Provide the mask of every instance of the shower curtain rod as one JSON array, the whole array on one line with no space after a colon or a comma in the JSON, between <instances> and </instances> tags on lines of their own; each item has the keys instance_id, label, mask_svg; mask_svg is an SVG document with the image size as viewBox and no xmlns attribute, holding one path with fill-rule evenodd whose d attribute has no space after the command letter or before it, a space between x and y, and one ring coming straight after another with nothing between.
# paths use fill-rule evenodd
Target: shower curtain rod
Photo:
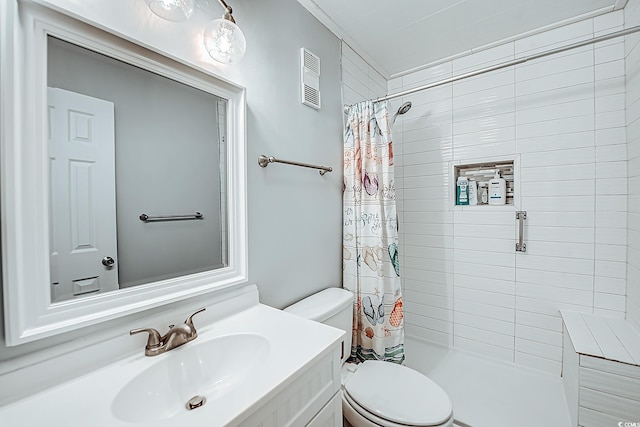
<instances>
[{"instance_id":1,"label":"shower curtain rod","mask_svg":"<svg viewBox=\"0 0 640 427\"><path fill-rule=\"evenodd\" d=\"M640 25L623 30L582 41L547 51L499 64L475 71L462 74L433 83L428 84L404 91L371 100L374 102L378 102L398 98L421 91L451 83L490 72L516 65L551 55L592 44L631 34L640 31ZM345 113L347 113L349 106L345 106Z\"/></svg>"}]
</instances>

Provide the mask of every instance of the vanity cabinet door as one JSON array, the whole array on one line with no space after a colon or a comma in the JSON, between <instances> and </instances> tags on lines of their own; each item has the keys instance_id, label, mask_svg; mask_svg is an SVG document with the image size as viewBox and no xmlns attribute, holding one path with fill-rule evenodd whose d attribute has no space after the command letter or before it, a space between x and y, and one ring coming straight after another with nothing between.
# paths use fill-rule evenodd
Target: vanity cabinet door
<instances>
[{"instance_id":1,"label":"vanity cabinet door","mask_svg":"<svg viewBox=\"0 0 640 427\"><path fill-rule=\"evenodd\" d=\"M240 416L229 425L244 427L302 427L310 425L329 426L342 426L341 421L338 425L333 423L331 414L337 410L326 408L332 408L339 403L341 404L341 397L336 400L336 396L340 396L340 372L341 364L340 357L341 353L340 344L336 343L332 349L319 358L311 365L301 370L288 380L278 386L281 391L264 403L252 413L246 413ZM341 405L338 410L341 419ZM320 424L315 424L317 419Z\"/></svg>"},{"instance_id":2,"label":"vanity cabinet door","mask_svg":"<svg viewBox=\"0 0 640 427\"><path fill-rule=\"evenodd\" d=\"M342 404L342 391L339 391L309 423L306 427L343 427Z\"/></svg>"}]
</instances>

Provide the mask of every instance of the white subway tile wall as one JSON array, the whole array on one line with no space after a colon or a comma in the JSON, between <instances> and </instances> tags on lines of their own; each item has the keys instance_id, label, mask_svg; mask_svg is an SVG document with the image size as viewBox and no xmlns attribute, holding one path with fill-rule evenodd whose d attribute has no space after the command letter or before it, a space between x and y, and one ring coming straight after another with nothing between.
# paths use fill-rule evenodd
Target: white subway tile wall
<instances>
[{"instance_id":1,"label":"white subway tile wall","mask_svg":"<svg viewBox=\"0 0 640 427\"><path fill-rule=\"evenodd\" d=\"M627 240L628 260L626 273L627 277L627 292L626 305L627 317L636 327L640 328L640 35L637 33L626 37L624 46L626 69L626 113L627 135L628 177L628 219ZM640 0L630 0L625 8L625 23L628 27L640 25Z\"/></svg>"},{"instance_id":2,"label":"white subway tile wall","mask_svg":"<svg viewBox=\"0 0 640 427\"><path fill-rule=\"evenodd\" d=\"M343 101L347 106L364 100L381 97L386 95L387 87L387 83L386 79L357 54L348 44L342 41L342 73L343 95Z\"/></svg>"},{"instance_id":3,"label":"white subway tile wall","mask_svg":"<svg viewBox=\"0 0 640 427\"><path fill-rule=\"evenodd\" d=\"M395 124L396 181L400 224L401 273L405 287L406 334L484 354L499 359L560 374L562 355L562 325L559 308L625 317L627 241L630 253L640 254L640 233L631 229L627 237L627 193L640 194L632 178L627 185L627 161L625 105L625 40L617 39L563 53L404 97L395 103L413 101L413 108ZM506 44L389 81L388 92L399 91L624 28L622 10ZM491 159L497 156L520 157L520 204L514 208L481 207L460 210L451 206L450 162L468 159ZM525 233L527 252L515 254L516 227L515 210L527 210ZM640 126L637 126L636 173L635 181L640 185ZM640 255L629 269L640 280ZM640 221L640 197L630 197L630 207L634 203Z\"/></svg>"},{"instance_id":4,"label":"white subway tile wall","mask_svg":"<svg viewBox=\"0 0 640 427\"><path fill-rule=\"evenodd\" d=\"M401 275L403 280L407 335L465 349L494 358L559 374L562 360L562 325L560 308L630 319L640 328L640 35L633 35L566 52L414 94L392 101L393 107L410 100L414 107L394 125L396 190L400 230ZM388 93L410 89L446 78L618 30L640 23L640 0L631 0L624 11L617 11L511 42L388 81L386 87ZM480 207L460 209L452 206L450 163L468 160L490 160L501 155L520 159L520 196L515 208ZM384 79L343 42L343 70L344 98L346 105L385 94L379 89ZM514 253L517 230L514 210L528 211L525 229L526 253Z\"/></svg>"},{"instance_id":5,"label":"white subway tile wall","mask_svg":"<svg viewBox=\"0 0 640 427\"><path fill-rule=\"evenodd\" d=\"M638 398L640 390L640 367L628 365L598 358L580 355L579 380L579 408L578 418L580 427L599 427L609 425L619 425L620 420L637 420L640 416L640 399Z\"/></svg>"}]
</instances>

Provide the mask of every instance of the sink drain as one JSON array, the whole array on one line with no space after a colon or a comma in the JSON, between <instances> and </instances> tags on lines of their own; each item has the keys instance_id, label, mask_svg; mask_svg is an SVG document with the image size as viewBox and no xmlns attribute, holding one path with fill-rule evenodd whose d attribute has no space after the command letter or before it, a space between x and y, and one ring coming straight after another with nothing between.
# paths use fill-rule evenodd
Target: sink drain
<instances>
[{"instance_id":1,"label":"sink drain","mask_svg":"<svg viewBox=\"0 0 640 427\"><path fill-rule=\"evenodd\" d=\"M187 401L186 407L188 410L192 410L198 408L202 406L206 403L206 398L203 396L198 396L200 395L192 397L188 402Z\"/></svg>"}]
</instances>

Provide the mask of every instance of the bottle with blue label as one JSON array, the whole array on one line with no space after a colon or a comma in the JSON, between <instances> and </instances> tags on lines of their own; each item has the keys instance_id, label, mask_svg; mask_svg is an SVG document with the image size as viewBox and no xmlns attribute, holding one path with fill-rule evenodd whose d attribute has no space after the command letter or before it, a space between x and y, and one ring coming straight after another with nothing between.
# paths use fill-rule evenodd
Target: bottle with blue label
<instances>
[{"instance_id":1,"label":"bottle with blue label","mask_svg":"<svg viewBox=\"0 0 640 427\"><path fill-rule=\"evenodd\" d=\"M457 180L457 186L456 205L469 205L469 198L468 179L464 176L460 176Z\"/></svg>"},{"instance_id":2,"label":"bottle with blue label","mask_svg":"<svg viewBox=\"0 0 640 427\"><path fill-rule=\"evenodd\" d=\"M495 175L493 179L489 181L489 186L488 190L489 194L489 205L506 205L506 180L500 177L500 172L497 168Z\"/></svg>"}]
</instances>

